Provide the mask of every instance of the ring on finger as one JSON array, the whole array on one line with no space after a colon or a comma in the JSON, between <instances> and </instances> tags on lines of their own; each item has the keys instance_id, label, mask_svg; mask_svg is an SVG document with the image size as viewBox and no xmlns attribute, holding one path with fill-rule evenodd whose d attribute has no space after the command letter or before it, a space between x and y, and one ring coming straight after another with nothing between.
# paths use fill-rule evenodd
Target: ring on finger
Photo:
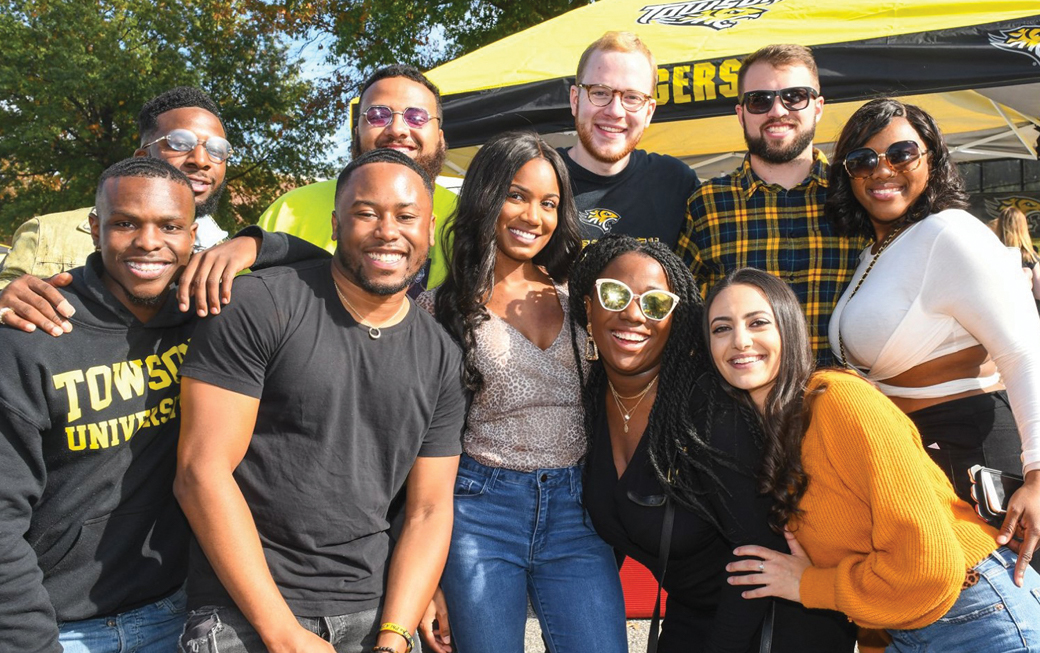
<instances>
[{"instance_id":1,"label":"ring on finger","mask_svg":"<svg viewBox=\"0 0 1040 653\"><path fill-rule=\"evenodd\" d=\"M759 563L758 567L758 571L760 572L764 572L764 568L765 562L763 561Z\"/></svg>"},{"instance_id":2,"label":"ring on finger","mask_svg":"<svg viewBox=\"0 0 1040 653\"><path fill-rule=\"evenodd\" d=\"M13 309L9 307L2 307L0 310L0 325L6 325L6 314L13 311Z\"/></svg>"}]
</instances>

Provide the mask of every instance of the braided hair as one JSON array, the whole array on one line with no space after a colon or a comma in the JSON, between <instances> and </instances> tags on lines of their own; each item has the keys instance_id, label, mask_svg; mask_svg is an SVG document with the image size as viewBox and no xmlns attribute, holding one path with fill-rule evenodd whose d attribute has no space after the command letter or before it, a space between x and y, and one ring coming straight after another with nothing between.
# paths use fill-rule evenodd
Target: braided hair
<instances>
[{"instance_id":1,"label":"braided hair","mask_svg":"<svg viewBox=\"0 0 1040 653\"><path fill-rule=\"evenodd\" d=\"M464 349L464 382L474 393L483 387L483 378L477 366L475 328L490 317L485 306L492 292L497 254L496 227L513 180L520 169L533 159L544 159L554 169L559 191L556 227L546 245L531 259L534 264L544 268L550 278L558 282L566 281L569 269L579 252L581 244L579 222L566 165L560 155L533 132L509 132L495 137L482 146L472 161L461 189L456 210L440 244L450 262L446 278L437 290L434 305L434 316Z\"/></svg>"},{"instance_id":2,"label":"braided hair","mask_svg":"<svg viewBox=\"0 0 1040 653\"><path fill-rule=\"evenodd\" d=\"M609 234L586 248L571 272L569 295L571 314L579 327L589 321L584 300L594 294L594 283L604 268L621 255L635 253L652 258L660 264L666 275L670 290L681 298L671 316L672 324L668 340L662 353L658 388L644 436L647 440L648 457L660 484L668 495L682 506L718 526L718 521L702 499L706 492L696 479L706 477L719 487L718 476L712 471L718 463L732 466L723 455L709 444L708 433L701 433L695 423L691 405L703 402L690 400L694 394L703 391L698 380L711 379L706 403L709 408L706 424L712 423L717 384L710 372L710 363L704 354L699 334L703 303L692 275L680 259L660 242L641 242L627 235ZM606 375L602 362L593 362L586 379L578 364L582 380L582 395L587 446L592 447L594 440L594 416L606 391ZM582 356L576 342L572 342L575 358Z\"/></svg>"}]
</instances>

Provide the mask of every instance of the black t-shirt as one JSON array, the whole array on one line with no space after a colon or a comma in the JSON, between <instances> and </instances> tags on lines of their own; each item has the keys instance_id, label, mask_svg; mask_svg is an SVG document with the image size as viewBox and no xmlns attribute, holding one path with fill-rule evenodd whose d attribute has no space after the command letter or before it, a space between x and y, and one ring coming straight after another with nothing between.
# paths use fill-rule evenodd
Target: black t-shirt
<instances>
[{"instance_id":1,"label":"black t-shirt","mask_svg":"<svg viewBox=\"0 0 1040 653\"><path fill-rule=\"evenodd\" d=\"M234 302L197 329L182 375L260 399L257 421L247 453L234 475L252 512L270 571L289 607L298 615L348 614L376 607L383 595L388 554L387 513L391 500L400 490L417 456L431 457L459 455L465 407L461 375L462 352L430 315L412 304L402 323L383 329L377 341L344 310L335 290L328 260L275 268L236 280ZM190 554L188 590L190 607L231 604L231 600L195 541Z\"/></svg>"},{"instance_id":2,"label":"black t-shirt","mask_svg":"<svg viewBox=\"0 0 1040 653\"><path fill-rule=\"evenodd\" d=\"M642 239L659 240L673 250L677 247L679 234L685 223L686 202L700 184L695 171L680 160L670 156L634 150L625 169L613 176L603 176L592 173L571 159L565 147L559 150L564 159L570 175L584 240L591 243L609 232L623 233Z\"/></svg>"},{"instance_id":3,"label":"black t-shirt","mask_svg":"<svg viewBox=\"0 0 1040 653\"><path fill-rule=\"evenodd\" d=\"M718 484L707 477L695 479L708 509L722 529L698 515L677 505L664 588L669 592L668 603L679 602L683 610L669 611L664 623L665 634L671 627L702 643L702 650L710 653L758 651L759 629L770 602L745 599L739 595L746 587L726 584L725 565L739 559L731 553L738 545L755 544L787 552L785 540L770 529L767 522L771 498L758 494L755 476L762 452L739 412L726 402L716 408L709 441L736 469L718 463L713 468ZM641 505L632 499L664 494L649 460L646 437L640 441L628 466L618 479L606 426L605 405L601 399L592 445L587 458L587 479L583 496L593 524L602 538L618 552L647 566L656 576L661 565L658 558L664 507ZM773 650L782 653L816 651L835 653L853 650L854 634L845 618L835 612L806 610L803 606L781 601L775 619ZM701 433L705 434L706 395L700 393L690 401ZM689 618L693 623L668 623L673 611L677 618ZM711 382L705 379L702 388Z\"/></svg>"}]
</instances>

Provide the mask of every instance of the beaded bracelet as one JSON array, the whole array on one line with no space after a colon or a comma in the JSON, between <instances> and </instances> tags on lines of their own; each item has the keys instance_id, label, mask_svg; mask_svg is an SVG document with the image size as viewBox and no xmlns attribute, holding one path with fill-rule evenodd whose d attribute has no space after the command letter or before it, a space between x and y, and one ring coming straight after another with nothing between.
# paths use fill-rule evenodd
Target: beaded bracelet
<instances>
[{"instance_id":1,"label":"beaded bracelet","mask_svg":"<svg viewBox=\"0 0 1040 653\"><path fill-rule=\"evenodd\" d=\"M413 648L413 640L411 632L407 629L400 625L392 622L384 622L380 627L380 632L388 631L396 633L405 639L407 647L405 653L410 653Z\"/></svg>"},{"instance_id":2,"label":"beaded bracelet","mask_svg":"<svg viewBox=\"0 0 1040 653\"><path fill-rule=\"evenodd\" d=\"M385 646L376 646L371 649L373 653L398 653L397 649L393 647Z\"/></svg>"}]
</instances>

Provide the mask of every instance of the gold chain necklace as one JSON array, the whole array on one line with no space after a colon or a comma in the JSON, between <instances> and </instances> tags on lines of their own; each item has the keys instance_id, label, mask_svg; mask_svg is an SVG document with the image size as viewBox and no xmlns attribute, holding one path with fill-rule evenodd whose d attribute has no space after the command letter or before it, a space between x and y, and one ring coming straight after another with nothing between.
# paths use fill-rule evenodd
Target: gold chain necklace
<instances>
[{"instance_id":1,"label":"gold chain necklace","mask_svg":"<svg viewBox=\"0 0 1040 653\"><path fill-rule=\"evenodd\" d=\"M357 308L353 306L334 279L334 286L339 297L358 317L358 324L368 328L370 338L374 340L380 338L381 334L381 328L385 328L390 323L397 319L403 309L407 306L408 302L407 298L405 298L396 313L389 319L378 326L366 324L360 320L362 314Z\"/></svg>"},{"instance_id":2,"label":"gold chain necklace","mask_svg":"<svg viewBox=\"0 0 1040 653\"><path fill-rule=\"evenodd\" d=\"M881 244L878 250L853 289L845 303L843 311L847 308L848 304L858 291L874 266L880 256L896 237L907 225L901 225L892 231ZM841 359L841 363L844 368L850 368L847 359L846 349L840 331L840 324L838 336Z\"/></svg>"},{"instance_id":3,"label":"gold chain necklace","mask_svg":"<svg viewBox=\"0 0 1040 653\"><path fill-rule=\"evenodd\" d=\"M656 375L641 392L629 397L623 397L618 393L608 378L608 386L618 408L624 419L624 432L629 433L629 422L632 414L638 407L657 380L659 375ZM630 410L625 408L622 399L633 399L638 397L638 401Z\"/></svg>"}]
</instances>

